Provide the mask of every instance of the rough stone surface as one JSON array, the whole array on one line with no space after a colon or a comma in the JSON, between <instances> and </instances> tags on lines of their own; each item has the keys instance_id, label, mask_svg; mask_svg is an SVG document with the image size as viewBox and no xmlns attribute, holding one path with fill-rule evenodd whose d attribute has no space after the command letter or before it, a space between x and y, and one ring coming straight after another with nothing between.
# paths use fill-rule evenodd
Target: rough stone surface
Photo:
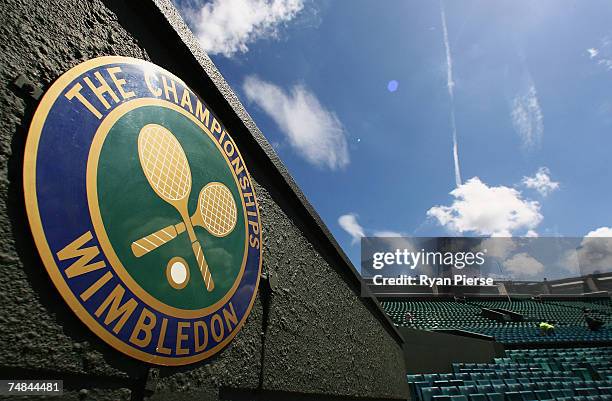
<instances>
[{"instance_id":1,"label":"rough stone surface","mask_svg":"<svg viewBox=\"0 0 612 401\"><path fill-rule=\"evenodd\" d=\"M218 399L220 388L273 390L366 397L406 398L402 353L392 331L359 297L354 285L354 274L346 269L346 259L291 179L265 139L228 86L210 60L201 50L169 1L138 2L138 9L117 0L49 0L33 1L3 0L0 6L0 154L0 287L0 377L19 375L23 378L66 378L66 400L143 400L148 367L112 349L92 334L64 304L42 266L29 231L23 203L22 172L23 151L29 123L38 102L10 84L21 73L45 89L66 70L88 59L105 55L121 55L150 60L180 76L209 103L232 133L255 179L264 228L264 269L278 274L280 289L271 296L264 343L261 334L264 327L264 305L259 296L243 329L227 348L209 361L179 368L161 368L156 392L149 399Z\"/></svg>"},{"instance_id":2,"label":"rough stone surface","mask_svg":"<svg viewBox=\"0 0 612 401\"><path fill-rule=\"evenodd\" d=\"M258 197L264 225L264 255L268 271L273 271L278 277L279 290L272 295L270 305L270 318L264 345L264 389L375 397L397 397L405 387L404 362L397 354L402 352L380 323L366 308L363 303L346 284L286 215L263 188L258 187Z\"/></svg>"}]
</instances>

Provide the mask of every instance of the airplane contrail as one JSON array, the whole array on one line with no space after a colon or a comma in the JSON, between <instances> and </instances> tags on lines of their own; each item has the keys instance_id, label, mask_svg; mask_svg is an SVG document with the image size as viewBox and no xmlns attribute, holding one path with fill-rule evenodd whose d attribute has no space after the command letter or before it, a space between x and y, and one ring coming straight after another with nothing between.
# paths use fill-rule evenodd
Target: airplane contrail
<instances>
[{"instance_id":1,"label":"airplane contrail","mask_svg":"<svg viewBox=\"0 0 612 401\"><path fill-rule=\"evenodd\" d=\"M447 87L450 99L451 112L450 115L452 132L453 148L454 169L456 185L458 187L462 185L458 151L457 134L454 99L454 84L452 70L452 60L448 35L444 5L442 0L440 0L440 9L446 55L447 77Z\"/></svg>"}]
</instances>

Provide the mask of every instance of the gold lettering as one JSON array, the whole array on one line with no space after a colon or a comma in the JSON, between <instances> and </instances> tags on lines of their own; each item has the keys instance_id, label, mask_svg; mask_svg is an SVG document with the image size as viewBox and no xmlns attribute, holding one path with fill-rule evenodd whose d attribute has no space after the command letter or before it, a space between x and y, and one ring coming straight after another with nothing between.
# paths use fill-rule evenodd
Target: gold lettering
<instances>
[{"instance_id":1,"label":"gold lettering","mask_svg":"<svg viewBox=\"0 0 612 401\"><path fill-rule=\"evenodd\" d=\"M86 301L92 296L103 286L110 280L113 276L111 272L107 272L102 276L93 284L87 289L80 294L80 298L84 301Z\"/></svg>"},{"instance_id":2,"label":"gold lettering","mask_svg":"<svg viewBox=\"0 0 612 401\"><path fill-rule=\"evenodd\" d=\"M194 324L194 336L195 352L199 353L205 349L207 345L208 341L208 332L207 327L204 321L196 321ZM200 344L199 329L200 327L202 330L203 336L203 340Z\"/></svg>"},{"instance_id":3,"label":"gold lettering","mask_svg":"<svg viewBox=\"0 0 612 401\"><path fill-rule=\"evenodd\" d=\"M114 67L106 69L107 71L122 97L124 99L128 99L135 96L135 92L131 91L126 92L123 87L126 83L126 79L117 79L119 78L115 75L122 72L120 67Z\"/></svg>"},{"instance_id":4,"label":"gold lettering","mask_svg":"<svg viewBox=\"0 0 612 401\"><path fill-rule=\"evenodd\" d=\"M221 126L219 122L214 118L213 119L212 126L211 130L213 134L216 132L220 134L221 134Z\"/></svg>"},{"instance_id":5,"label":"gold lettering","mask_svg":"<svg viewBox=\"0 0 612 401\"><path fill-rule=\"evenodd\" d=\"M67 99L71 100L75 97L95 116L99 119L102 119L102 114L83 96L81 92L82 86L80 83L76 83L65 95Z\"/></svg>"},{"instance_id":6,"label":"gold lettering","mask_svg":"<svg viewBox=\"0 0 612 401\"><path fill-rule=\"evenodd\" d=\"M167 328L167 324L168 322L166 318L163 318L160 333L158 339L156 351L160 353L169 355L171 352L171 350L163 345L165 338Z\"/></svg>"},{"instance_id":7,"label":"gold lettering","mask_svg":"<svg viewBox=\"0 0 612 401\"><path fill-rule=\"evenodd\" d=\"M232 142L228 140L223 145L224 150L227 156L230 157L234 154L235 149L233 144Z\"/></svg>"},{"instance_id":8,"label":"gold lettering","mask_svg":"<svg viewBox=\"0 0 612 401\"><path fill-rule=\"evenodd\" d=\"M198 100L200 99L196 99L196 109L195 116L200 119L201 122L204 123L207 128L208 128L210 121L210 113L208 109L204 107L204 112L202 112L202 103Z\"/></svg>"},{"instance_id":9,"label":"gold lettering","mask_svg":"<svg viewBox=\"0 0 612 401\"><path fill-rule=\"evenodd\" d=\"M231 163L234 168L235 173L236 175L240 175L243 171L245 166L240 163L240 159L241 158L237 157L235 159L231 161Z\"/></svg>"},{"instance_id":10,"label":"gold lettering","mask_svg":"<svg viewBox=\"0 0 612 401\"><path fill-rule=\"evenodd\" d=\"M258 222L249 220L248 222L249 224L252 228L254 234L259 234L259 226Z\"/></svg>"},{"instance_id":11,"label":"gold lettering","mask_svg":"<svg viewBox=\"0 0 612 401\"><path fill-rule=\"evenodd\" d=\"M144 347L148 346L151 341L152 337L152 330L155 326L156 322L156 318L154 314L146 308L143 309L137 322L130 337L130 342L140 347ZM145 334L143 339L139 338L141 332ZM144 322L148 319L148 323Z\"/></svg>"},{"instance_id":12,"label":"gold lettering","mask_svg":"<svg viewBox=\"0 0 612 401\"><path fill-rule=\"evenodd\" d=\"M183 329L187 328L191 325L190 324L189 322L178 322L177 326L176 343L176 354L179 355L183 355L188 354L188 349L182 348L182 342L188 338L188 335L183 332Z\"/></svg>"},{"instance_id":13,"label":"gold lettering","mask_svg":"<svg viewBox=\"0 0 612 401\"><path fill-rule=\"evenodd\" d=\"M110 109L111 106L104 96L105 93L107 93L111 96L115 103L119 103L119 99L118 97L105 80L99 71L95 71L94 75L100 84L101 85L96 87L89 77L85 77L84 80L92 91L97 97L101 103L105 106L106 109Z\"/></svg>"},{"instance_id":14,"label":"gold lettering","mask_svg":"<svg viewBox=\"0 0 612 401\"><path fill-rule=\"evenodd\" d=\"M144 75L146 84L150 92L156 97L160 97L162 93L162 91L158 86L154 86L152 80L155 80L155 82L159 82L159 81L156 75L149 71L145 71Z\"/></svg>"},{"instance_id":15,"label":"gold lettering","mask_svg":"<svg viewBox=\"0 0 612 401\"><path fill-rule=\"evenodd\" d=\"M184 89L181 101L181 107L185 107L185 105L187 105L189 109L189 110L193 115L193 108L190 97L189 92L185 87Z\"/></svg>"},{"instance_id":16,"label":"gold lettering","mask_svg":"<svg viewBox=\"0 0 612 401\"><path fill-rule=\"evenodd\" d=\"M226 324L230 333L233 329L231 323L233 323L234 327L238 324L238 320L237 316L233 307L233 305L230 301L229 305L230 311L228 311L227 308L223 308L223 313Z\"/></svg>"},{"instance_id":17,"label":"gold lettering","mask_svg":"<svg viewBox=\"0 0 612 401\"><path fill-rule=\"evenodd\" d=\"M97 270L106 266L104 261L98 261L92 264L89 264L94 258L100 254L99 248L95 246L80 248L93 238L90 230L75 240L57 253L58 258L63 261L63 260L79 258L69 266L65 271L68 278L72 278L87 273Z\"/></svg>"},{"instance_id":18,"label":"gold lettering","mask_svg":"<svg viewBox=\"0 0 612 401\"><path fill-rule=\"evenodd\" d=\"M211 324L210 322L211 329L211 333L213 338L216 342L220 342L224 336L224 328L221 317L219 314L215 314L211 319ZM217 323L218 329L218 333L215 329L215 323Z\"/></svg>"},{"instance_id":19,"label":"gold lettering","mask_svg":"<svg viewBox=\"0 0 612 401\"><path fill-rule=\"evenodd\" d=\"M178 101L175 83L173 80L170 80L171 84L171 86L168 85L166 78L163 74L162 77L162 81L164 89L166 99L169 100L169 92L172 92L174 98L174 102L178 104Z\"/></svg>"},{"instance_id":20,"label":"gold lettering","mask_svg":"<svg viewBox=\"0 0 612 401\"><path fill-rule=\"evenodd\" d=\"M108 309L108 313L104 320L104 324L108 325L119 318L113 329L114 333L118 333L127 321L137 307L137 302L132 298L120 306L125 291L123 287L118 284L96 311L95 316L100 317L107 307Z\"/></svg>"},{"instance_id":21,"label":"gold lettering","mask_svg":"<svg viewBox=\"0 0 612 401\"><path fill-rule=\"evenodd\" d=\"M249 207L255 205L253 193L249 192L247 193L243 193L243 196L246 202L245 205L245 207Z\"/></svg>"}]
</instances>

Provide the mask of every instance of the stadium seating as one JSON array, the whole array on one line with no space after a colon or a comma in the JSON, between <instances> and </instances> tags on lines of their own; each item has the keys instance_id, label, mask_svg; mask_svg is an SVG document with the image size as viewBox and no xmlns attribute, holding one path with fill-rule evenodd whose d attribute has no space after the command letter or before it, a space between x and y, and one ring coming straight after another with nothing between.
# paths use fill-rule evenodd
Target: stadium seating
<instances>
[{"instance_id":1,"label":"stadium seating","mask_svg":"<svg viewBox=\"0 0 612 401\"><path fill-rule=\"evenodd\" d=\"M508 350L505 358L498 358L492 363L457 363L453 365L453 372L444 374L420 374L407 376L412 400L421 401L534 401L546 400L567 401L573 400L581 401L597 401L612 400L612 347L594 348L520 349Z\"/></svg>"},{"instance_id":2,"label":"stadium seating","mask_svg":"<svg viewBox=\"0 0 612 401\"><path fill-rule=\"evenodd\" d=\"M447 299L437 300L417 300L383 301L382 306L396 325L426 330L435 329L460 329L494 337L498 341L507 345L519 344L564 343L570 342L595 344L612 341L612 302L608 299L594 299L563 301L538 301L530 299L494 300L473 299L462 302ZM502 309L518 313L524 316L524 321L509 321L501 322L481 316L482 309ZM603 321L607 325L599 331L589 331L584 318L584 309L588 309L590 315ZM542 336L537 325L542 321L552 322L555 326L555 334L550 336ZM408 312L412 319L406 318Z\"/></svg>"}]
</instances>

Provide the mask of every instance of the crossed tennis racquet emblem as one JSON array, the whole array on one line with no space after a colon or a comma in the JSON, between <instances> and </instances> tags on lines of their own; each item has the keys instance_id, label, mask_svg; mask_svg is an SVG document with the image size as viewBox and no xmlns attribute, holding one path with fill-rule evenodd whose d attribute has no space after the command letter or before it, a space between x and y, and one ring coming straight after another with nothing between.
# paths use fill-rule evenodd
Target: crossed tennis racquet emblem
<instances>
[{"instance_id":1,"label":"crossed tennis racquet emblem","mask_svg":"<svg viewBox=\"0 0 612 401\"><path fill-rule=\"evenodd\" d=\"M194 232L194 226L202 227L215 237L225 237L231 233L237 223L237 208L233 197L228 187L219 182L211 182L205 185L199 193L197 209L190 217L188 213L188 201L192 185L191 170L184 150L174 135L166 128L157 124L147 124L140 131L138 138L138 153L142 169L151 187L160 198L174 207L180 215L182 222L165 227L131 243L131 250L136 257L140 257L175 239L178 235L186 231L206 287L209 292L214 289L214 283L201 245Z\"/></svg>"}]
</instances>

